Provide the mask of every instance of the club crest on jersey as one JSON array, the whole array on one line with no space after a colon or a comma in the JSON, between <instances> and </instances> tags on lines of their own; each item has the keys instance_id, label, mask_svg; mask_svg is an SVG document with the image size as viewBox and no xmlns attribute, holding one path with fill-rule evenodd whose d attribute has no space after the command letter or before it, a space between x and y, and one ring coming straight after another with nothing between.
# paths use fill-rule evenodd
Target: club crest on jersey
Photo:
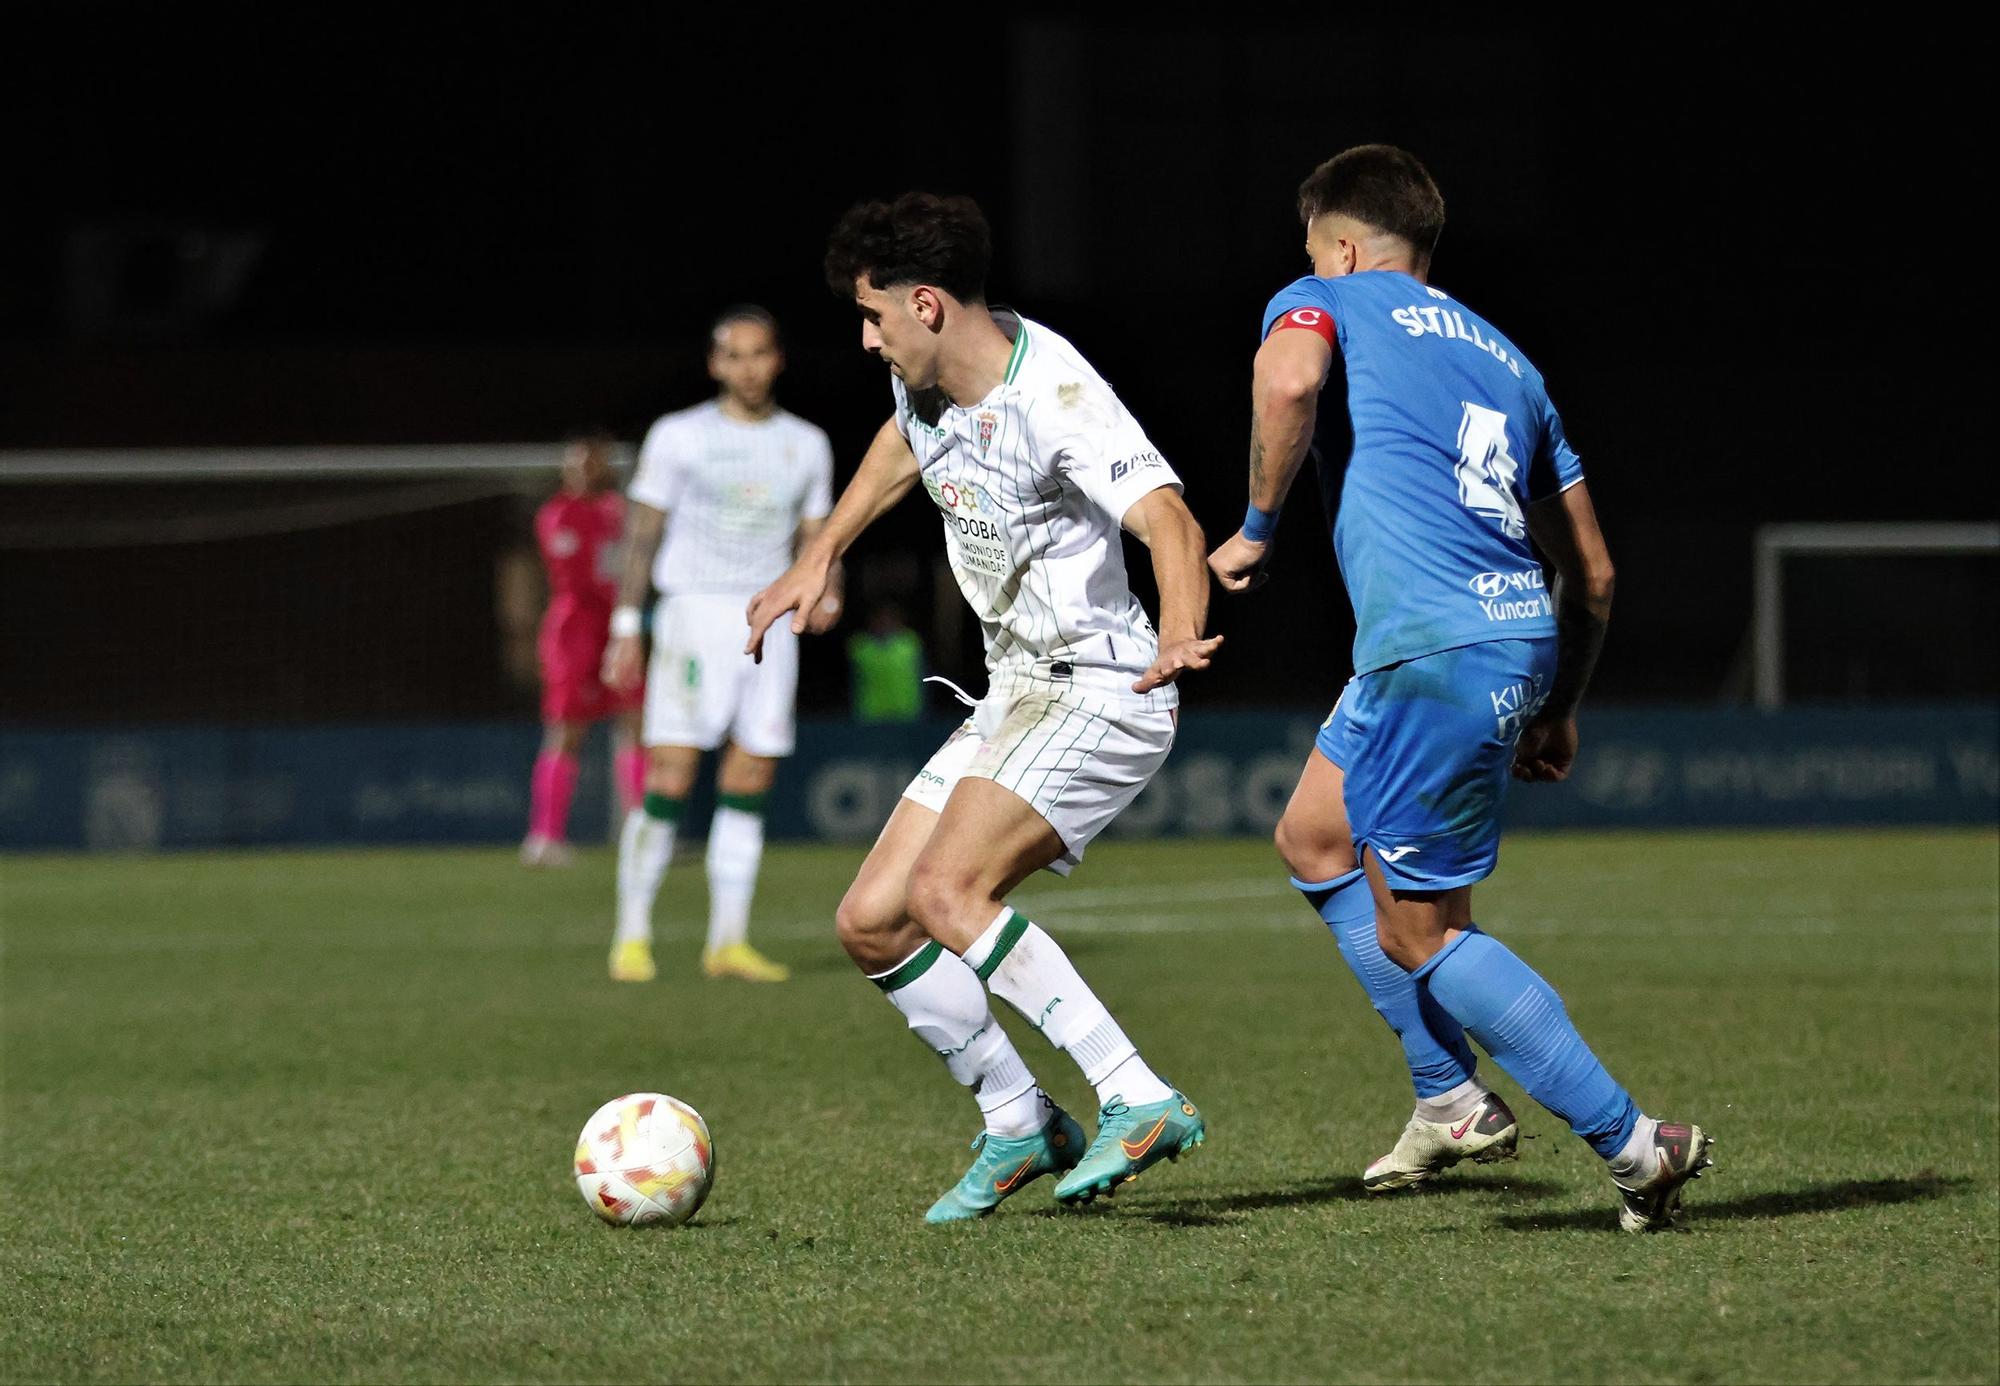
<instances>
[{"instance_id":1,"label":"club crest on jersey","mask_svg":"<svg viewBox=\"0 0 2000 1386\"><path fill-rule=\"evenodd\" d=\"M926 488L940 507L948 511L964 511L983 514L994 514L994 505L984 491L976 485L968 482L940 481L925 478Z\"/></svg>"},{"instance_id":2,"label":"club crest on jersey","mask_svg":"<svg viewBox=\"0 0 2000 1386\"><path fill-rule=\"evenodd\" d=\"M989 411L976 415L977 431L977 445L982 456L987 452L992 442L997 424L997 415Z\"/></svg>"}]
</instances>

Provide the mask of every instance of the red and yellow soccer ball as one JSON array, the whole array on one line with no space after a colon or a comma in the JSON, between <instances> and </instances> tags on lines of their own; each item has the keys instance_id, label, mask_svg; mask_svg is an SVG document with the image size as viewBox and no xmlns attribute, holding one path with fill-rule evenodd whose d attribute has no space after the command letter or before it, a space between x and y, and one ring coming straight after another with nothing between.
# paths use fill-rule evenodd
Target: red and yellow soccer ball
<instances>
[{"instance_id":1,"label":"red and yellow soccer ball","mask_svg":"<svg viewBox=\"0 0 2000 1386\"><path fill-rule=\"evenodd\" d=\"M710 1192L714 1171L714 1145L705 1121L693 1107L662 1093L636 1093L618 1097L596 1110L584 1127L575 1150L574 1173L580 1193L592 1211L613 1225L679 1226L694 1215Z\"/></svg>"}]
</instances>

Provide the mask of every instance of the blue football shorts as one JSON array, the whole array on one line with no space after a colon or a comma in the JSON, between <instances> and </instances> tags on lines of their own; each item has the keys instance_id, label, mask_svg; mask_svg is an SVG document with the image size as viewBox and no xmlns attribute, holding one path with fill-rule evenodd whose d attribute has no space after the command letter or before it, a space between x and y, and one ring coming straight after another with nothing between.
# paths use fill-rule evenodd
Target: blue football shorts
<instances>
[{"instance_id":1,"label":"blue football shorts","mask_svg":"<svg viewBox=\"0 0 2000 1386\"><path fill-rule=\"evenodd\" d=\"M1546 700L1556 665L1556 640L1502 639L1451 649L1358 675L1349 681L1316 738L1316 748L1345 773L1345 804L1356 847L1371 846L1389 885L1408 891L1441 891L1472 884L1491 874L1497 864L1500 820L1515 744L1522 728Z\"/></svg>"}]
</instances>

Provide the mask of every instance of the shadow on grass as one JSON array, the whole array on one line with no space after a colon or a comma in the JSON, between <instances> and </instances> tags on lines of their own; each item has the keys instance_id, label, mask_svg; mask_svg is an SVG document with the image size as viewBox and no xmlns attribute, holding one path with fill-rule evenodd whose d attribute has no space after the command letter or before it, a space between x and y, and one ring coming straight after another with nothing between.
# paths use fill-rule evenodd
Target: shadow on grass
<instances>
[{"instance_id":1,"label":"shadow on grass","mask_svg":"<svg viewBox=\"0 0 2000 1386\"><path fill-rule=\"evenodd\" d=\"M1697 1184L1685 1204L1690 1223L1726 1219L1754 1220L1912 1203L1952 1196L1971 1188L1975 1181L1963 1176L1946 1177L1926 1172L1909 1178L1835 1181L1717 1200L1702 1199L1703 1185ZM1496 1225L1519 1230L1573 1230L1618 1232L1614 1207L1546 1214L1506 1214L1495 1219Z\"/></svg>"},{"instance_id":2,"label":"shadow on grass","mask_svg":"<svg viewBox=\"0 0 2000 1386\"><path fill-rule=\"evenodd\" d=\"M1188 1206L1203 1212L1247 1212L1331 1202L1379 1200L1382 1196L1368 1194L1359 1177L1342 1176L1267 1190L1245 1192L1191 1200ZM1550 1198L1565 1192L1563 1186L1545 1181L1504 1176L1479 1176L1467 1172L1391 1198L1428 1198L1501 1195L1518 1198Z\"/></svg>"},{"instance_id":3,"label":"shadow on grass","mask_svg":"<svg viewBox=\"0 0 2000 1386\"><path fill-rule=\"evenodd\" d=\"M1168 1206L1119 1206L1113 1199L1101 1204L1096 1215L1117 1217L1171 1227L1215 1227L1237 1222L1243 1214L1329 1203L1371 1201L1379 1196L1369 1195L1358 1177L1344 1176L1260 1190L1182 1199ZM1545 1181L1500 1177L1474 1177L1453 1177L1399 1198L1430 1198L1498 1195L1518 1199L1551 1198L1566 1192L1563 1186ZM1044 1216L1077 1216L1072 1210L1048 1209Z\"/></svg>"},{"instance_id":4,"label":"shadow on grass","mask_svg":"<svg viewBox=\"0 0 2000 1386\"><path fill-rule=\"evenodd\" d=\"M742 1220L736 1215L712 1217L697 1213L695 1218L675 1228L659 1229L665 1231L700 1232L723 1229L737 1224Z\"/></svg>"}]
</instances>

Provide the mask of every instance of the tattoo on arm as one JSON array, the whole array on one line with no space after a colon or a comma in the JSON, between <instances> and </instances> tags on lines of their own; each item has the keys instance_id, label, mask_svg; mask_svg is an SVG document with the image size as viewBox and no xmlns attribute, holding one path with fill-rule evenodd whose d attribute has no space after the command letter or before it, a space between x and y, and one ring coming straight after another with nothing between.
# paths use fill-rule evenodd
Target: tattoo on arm
<instances>
[{"instance_id":1,"label":"tattoo on arm","mask_svg":"<svg viewBox=\"0 0 2000 1386\"><path fill-rule=\"evenodd\" d=\"M1555 607L1557 626L1557 669L1540 716L1544 719L1567 718L1575 713L1594 671L1605 637L1613 601L1613 570L1585 487L1580 481L1571 488L1530 506L1526 516L1530 533L1541 552Z\"/></svg>"},{"instance_id":2,"label":"tattoo on arm","mask_svg":"<svg viewBox=\"0 0 2000 1386\"><path fill-rule=\"evenodd\" d=\"M653 564L664 535L666 514L649 506L635 504L630 507L631 519L618 589L618 605L634 607L642 606L650 588Z\"/></svg>"},{"instance_id":3,"label":"tattoo on arm","mask_svg":"<svg viewBox=\"0 0 2000 1386\"><path fill-rule=\"evenodd\" d=\"M1576 584L1558 577L1555 589L1557 612L1557 667L1550 692L1539 715L1548 719L1567 718L1575 713L1594 670L1608 630L1608 611L1600 612L1579 592L1573 599L1569 593Z\"/></svg>"},{"instance_id":4,"label":"tattoo on arm","mask_svg":"<svg viewBox=\"0 0 2000 1386\"><path fill-rule=\"evenodd\" d=\"M1249 450L1249 501L1261 510L1274 511L1281 507L1310 449L1318 406L1318 393L1325 371L1306 384L1297 372L1298 363L1268 360L1273 348L1269 342L1259 355L1252 383L1252 427Z\"/></svg>"}]
</instances>

